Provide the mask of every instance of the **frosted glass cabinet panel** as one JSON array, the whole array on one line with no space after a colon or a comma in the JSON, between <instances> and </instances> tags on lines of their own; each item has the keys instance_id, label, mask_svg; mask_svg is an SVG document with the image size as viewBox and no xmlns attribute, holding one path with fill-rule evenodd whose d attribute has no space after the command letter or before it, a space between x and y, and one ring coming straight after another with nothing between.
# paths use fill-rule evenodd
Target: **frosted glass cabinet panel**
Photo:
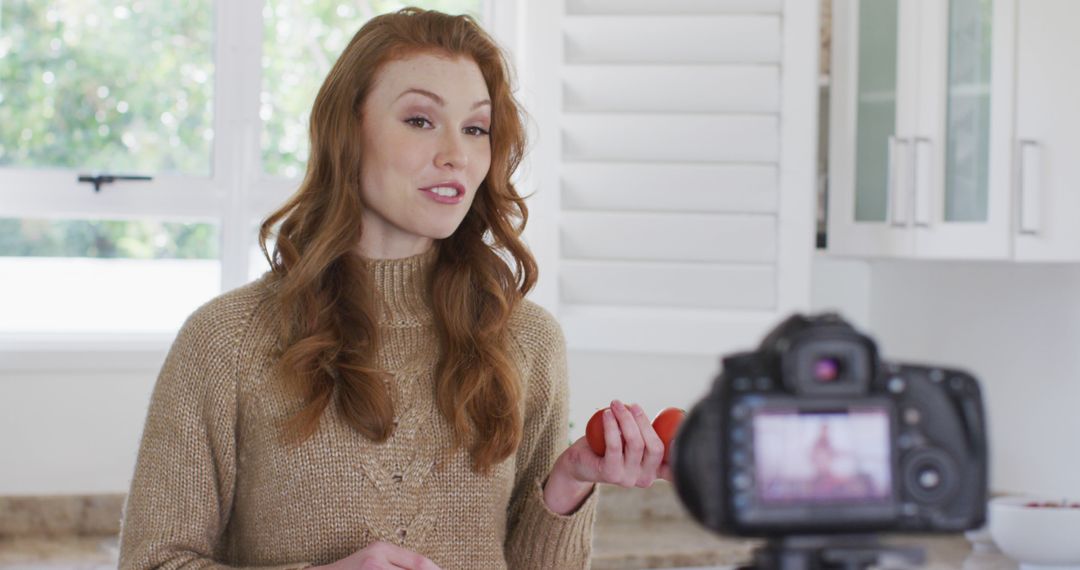
<instances>
[{"instance_id":1,"label":"frosted glass cabinet panel","mask_svg":"<svg viewBox=\"0 0 1080 570\"><path fill-rule=\"evenodd\" d=\"M987 220L988 213L991 88L992 0L949 0L946 145L944 192L944 221L949 222L981 222Z\"/></svg>"},{"instance_id":2,"label":"frosted glass cabinet panel","mask_svg":"<svg viewBox=\"0 0 1080 570\"><path fill-rule=\"evenodd\" d=\"M917 77L913 70L918 60L917 3L907 0L833 0L832 73L829 85L830 99L828 209L828 242L830 251L846 255L911 256L914 246L914 235L909 231L911 179L911 135L918 106Z\"/></svg>"},{"instance_id":3,"label":"frosted glass cabinet panel","mask_svg":"<svg viewBox=\"0 0 1080 570\"><path fill-rule=\"evenodd\" d=\"M868 0L860 3L858 15L858 99L856 115L855 174L855 220L861 222L886 220L890 162L889 148L896 129L897 92L898 0Z\"/></svg>"}]
</instances>

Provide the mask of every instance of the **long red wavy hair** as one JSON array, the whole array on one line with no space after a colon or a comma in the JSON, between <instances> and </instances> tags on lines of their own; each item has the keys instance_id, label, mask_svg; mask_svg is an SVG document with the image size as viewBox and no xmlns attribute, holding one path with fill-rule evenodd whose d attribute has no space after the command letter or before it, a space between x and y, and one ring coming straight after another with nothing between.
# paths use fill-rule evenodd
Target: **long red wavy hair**
<instances>
[{"instance_id":1,"label":"long red wavy hair","mask_svg":"<svg viewBox=\"0 0 1080 570\"><path fill-rule=\"evenodd\" d=\"M435 374L438 411L454 426L456 447L468 446L475 471L485 473L514 452L521 441L523 420L519 404L523 389L510 349L507 325L512 312L536 282L536 262L520 237L528 217L528 208L510 180L521 161L526 145L522 111L512 94L510 65L495 41L470 17L408 8L371 19L356 33L327 76L316 97L310 120L311 151L305 176L297 192L260 225L260 245L278 282L277 301L283 316L280 370L287 386L305 402L284 428L287 441L302 442L313 435L326 408L333 402L351 427L373 441L386 441L393 429L393 400L383 381L385 372L373 367L380 342L375 315L375 291L364 259L356 253L364 207L360 197L360 110L381 66L389 61L422 52L474 60L482 72L492 103L490 169L460 227L440 243L429 286L441 351ZM275 239L272 255L266 244Z\"/></svg>"}]
</instances>

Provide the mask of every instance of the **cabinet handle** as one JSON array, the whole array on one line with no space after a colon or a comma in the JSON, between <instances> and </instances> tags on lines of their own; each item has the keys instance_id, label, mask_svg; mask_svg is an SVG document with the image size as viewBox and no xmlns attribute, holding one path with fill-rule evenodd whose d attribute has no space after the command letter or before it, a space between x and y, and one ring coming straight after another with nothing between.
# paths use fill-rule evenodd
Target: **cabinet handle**
<instances>
[{"instance_id":1,"label":"cabinet handle","mask_svg":"<svg viewBox=\"0 0 1080 570\"><path fill-rule=\"evenodd\" d=\"M910 198L906 191L910 190L908 171L900 161L907 153L901 153L897 146L903 145L906 149L909 143L908 139L894 136L888 138L887 193L890 225L896 227L904 227L908 225L908 213L906 207Z\"/></svg>"},{"instance_id":2,"label":"cabinet handle","mask_svg":"<svg viewBox=\"0 0 1080 570\"><path fill-rule=\"evenodd\" d=\"M1038 142L1033 140L1019 140L1019 186L1018 190L1019 200L1019 233L1026 235L1038 235L1041 229L1041 148Z\"/></svg>"},{"instance_id":3,"label":"cabinet handle","mask_svg":"<svg viewBox=\"0 0 1080 570\"><path fill-rule=\"evenodd\" d=\"M931 139L924 137L917 137L913 139L914 143L913 174L914 185L913 198L913 207L916 227L930 228L931 219L930 206L931 201L932 145Z\"/></svg>"}]
</instances>

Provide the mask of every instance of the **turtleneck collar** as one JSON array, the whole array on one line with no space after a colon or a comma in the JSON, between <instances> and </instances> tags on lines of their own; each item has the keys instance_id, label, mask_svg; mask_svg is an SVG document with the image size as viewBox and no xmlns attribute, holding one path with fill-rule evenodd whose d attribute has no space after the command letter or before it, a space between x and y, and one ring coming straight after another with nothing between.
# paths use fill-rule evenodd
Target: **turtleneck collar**
<instances>
[{"instance_id":1,"label":"turtleneck collar","mask_svg":"<svg viewBox=\"0 0 1080 570\"><path fill-rule=\"evenodd\" d=\"M427 323L432 320L433 314L429 286L433 269L437 258L438 246L435 245L423 253L400 259L365 259L377 296L379 315L378 320L379 324L398 325L411 325Z\"/></svg>"}]
</instances>

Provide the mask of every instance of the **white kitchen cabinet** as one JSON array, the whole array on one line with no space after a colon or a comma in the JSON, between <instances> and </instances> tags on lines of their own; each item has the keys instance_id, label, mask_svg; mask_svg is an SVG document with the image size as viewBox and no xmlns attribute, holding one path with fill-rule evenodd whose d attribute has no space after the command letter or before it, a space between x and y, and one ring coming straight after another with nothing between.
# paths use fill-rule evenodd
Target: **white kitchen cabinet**
<instances>
[{"instance_id":1,"label":"white kitchen cabinet","mask_svg":"<svg viewBox=\"0 0 1080 570\"><path fill-rule=\"evenodd\" d=\"M909 256L913 251L913 237L903 219L906 204L898 199L897 184L903 187L906 183L902 176L907 169L897 168L907 154L896 154L899 138L912 123L916 75L910 72L913 34L909 29L912 24L910 4L896 0L861 1L834 1L830 105L830 169L828 225L829 250L840 253L868 255Z\"/></svg>"},{"instance_id":2,"label":"white kitchen cabinet","mask_svg":"<svg viewBox=\"0 0 1080 570\"><path fill-rule=\"evenodd\" d=\"M1080 261L1080 39L1075 28L1080 19L1080 3L1075 0L1021 0L1018 6L1015 159L1017 163L1017 204L1015 254L1017 259L1036 261Z\"/></svg>"},{"instance_id":3,"label":"white kitchen cabinet","mask_svg":"<svg viewBox=\"0 0 1080 570\"><path fill-rule=\"evenodd\" d=\"M829 250L843 255L957 259L1080 260L1080 193L1075 192L1080 163L1062 157L1080 157L1080 114L1075 103L1080 92L1076 59L1080 52L1080 39L1066 27L1080 15L1080 2L1062 0L834 0L829 207Z\"/></svg>"}]
</instances>

